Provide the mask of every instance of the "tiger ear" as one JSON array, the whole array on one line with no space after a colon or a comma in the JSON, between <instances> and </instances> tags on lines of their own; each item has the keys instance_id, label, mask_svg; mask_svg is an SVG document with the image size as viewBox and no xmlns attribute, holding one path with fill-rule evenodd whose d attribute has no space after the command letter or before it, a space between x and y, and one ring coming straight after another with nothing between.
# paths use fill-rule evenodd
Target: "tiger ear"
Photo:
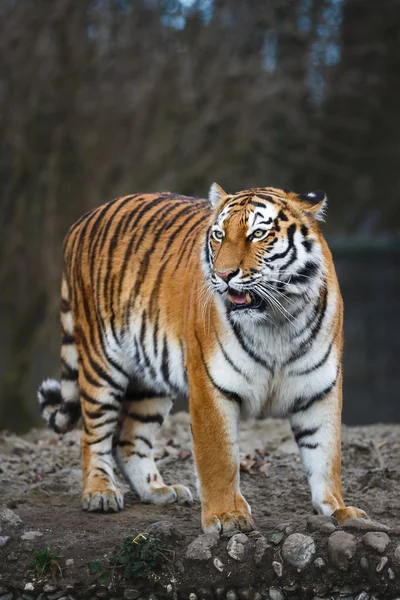
<instances>
[{"instance_id":1,"label":"tiger ear","mask_svg":"<svg viewBox=\"0 0 400 600\"><path fill-rule=\"evenodd\" d=\"M302 205L302 209L304 210L318 220L323 221L324 219L327 206L327 196L325 192L321 190L316 191L305 194L299 194L298 197L301 201Z\"/></svg>"},{"instance_id":2,"label":"tiger ear","mask_svg":"<svg viewBox=\"0 0 400 600\"><path fill-rule=\"evenodd\" d=\"M210 204L214 207L218 205L220 201L228 195L222 188L221 186L214 182L211 186L210 189L208 199L209 197Z\"/></svg>"}]
</instances>

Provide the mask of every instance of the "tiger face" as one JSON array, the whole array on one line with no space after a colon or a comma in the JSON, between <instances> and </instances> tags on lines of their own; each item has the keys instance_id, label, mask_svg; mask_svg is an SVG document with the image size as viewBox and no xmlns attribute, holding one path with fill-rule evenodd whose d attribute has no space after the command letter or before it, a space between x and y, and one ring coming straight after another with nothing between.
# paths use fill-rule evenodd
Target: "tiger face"
<instances>
[{"instance_id":1,"label":"tiger face","mask_svg":"<svg viewBox=\"0 0 400 600\"><path fill-rule=\"evenodd\" d=\"M291 296L304 296L320 284L322 257L319 229L316 220L321 219L326 202L326 195L320 191L310 194L300 195L273 188L260 188L229 195L214 183L210 192L210 200L214 208L213 218L207 236L204 262L213 291L222 297L232 320L244 319L271 321L271 316L290 314Z\"/></svg>"}]
</instances>

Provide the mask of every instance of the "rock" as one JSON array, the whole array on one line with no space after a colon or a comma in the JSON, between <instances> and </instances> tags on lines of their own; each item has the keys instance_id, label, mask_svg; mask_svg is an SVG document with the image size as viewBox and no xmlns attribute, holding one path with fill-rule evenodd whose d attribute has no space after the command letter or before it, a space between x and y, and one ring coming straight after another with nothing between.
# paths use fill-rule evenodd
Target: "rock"
<instances>
[{"instance_id":1,"label":"rock","mask_svg":"<svg viewBox=\"0 0 400 600\"><path fill-rule=\"evenodd\" d=\"M27 583L24 587L24 591L32 591L34 590L34 586L31 582Z\"/></svg>"},{"instance_id":2,"label":"rock","mask_svg":"<svg viewBox=\"0 0 400 600\"><path fill-rule=\"evenodd\" d=\"M149 593L151 594L149 595L148 600L159 600L157 595L153 593Z\"/></svg>"},{"instance_id":3,"label":"rock","mask_svg":"<svg viewBox=\"0 0 400 600\"><path fill-rule=\"evenodd\" d=\"M228 590L226 594L226 600L238 600L238 596L235 590Z\"/></svg>"},{"instance_id":4,"label":"rock","mask_svg":"<svg viewBox=\"0 0 400 600\"><path fill-rule=\"evenodd\" d=\"M395 550L394 553L393 558L395 562L399 565L400 565L400 545L398 545Z\"/></svg>"},{"instance_id":5,"label":"rock","mask_svg":"<svg viewBox=\"0 0 400 600\"><path fill-rule=\"evenodd\" d=\"M370 532L365 534L362 539L362 543L366 546L380 553L383 553L390 542L390 538L386 533L382 532Z\"/></svg>"},{"instance_id":6,"label":"rock","mask_svg":"<svg viewBox=\"0 0 400 600\"><path fill-rule=\"evenodd\" d=\"M97 598L106 598L108 595L108 590L105 588L101 588L97 590L95 595L96 595Z\"/></svg>"},{"instance_id":7,"label":"rock","mask_svg":"<svg viewBox=\"0 0 400 600\"><path fill-rule=\"evenodd\" d=\"M184 573L185 571L185 567L182 561L181 560L177 560L179 561L176 561L175 566L180 573Z\"/></svg>"},{"instance_id":8,"label":"rock","mask_svg":"<svg viewBox=\"0 0 400 600\"><path fill-rule=\"evenodd\" d=\"M229 541L227 547L228 554L235 560L241 562L245 559L246 552L245 547L248 542L248 538L244 533L240 533L234 535Z\"/></svg>"},{"instance_id":9,"label":"rock","mask_svg":"<svg viewBox=\"0 0 400 600\"><path fill-rule=\"evenodd\" d=\"M5 547L6 545L9 541L11 539L10 536L0 536L0 548Z\"/></svg>"},{"instance_id":10,"label":"rock","mask_svg":"<svg viewBox=\"0 0 400 600\"><path fill-rule=\"evenodd\" d=\"M64 595L64 591L62 590L60 590L48 595L48 600L60 600Z\"/></svg>"},{"instance_id":11,"label":"rock","mask_svg":"<svg viewBox=\"0 0 400 600\"><path fill-rule=\"evenodd\" d=\"M245 589L243 589L239 590L239 599L242 600L251 600L253 596L252 590L247 588Z\"/></svg>"},{"instance_id":12,"label":"rock","mask_svg":"<svg viewBox=\"0 0 400 600\"><path fill-rule=\"evenodd\" d=\"M218 543L218 533L214 532L201 535L191 543L188 547L186 551L186 558L193 560L209 560L212 556L210 548L215 547Z\"/></svg>"},{"instance_id":13,"label":"rock","mask_svg":"<svg viewBox=\"0 0 400 600\"><path fill-rule=\"evenodd\" d=\"M148 527L147 532L148 533L156 537L163 538L173 538L181 540L184 536L171 522L165 521L161 521L153 524Z\"/></svg>"},{"instance_id":14,"label":"rock","mask_svg":"<svg viewBox=\"0 0 400 600\"><path fill-rule=\"evenodd\" d=\"M125 600L136 600L140 597L141 593L139 590L132 588L127 588L124 590L124 594L123 596Z\"/></svg>"},{"instance_id":15,"label":"rock","mask_svg":"<svg viewBox=\"0 0 400 600\"><path fill-rule=\"evenodd\" d=\"M364 555L360 560L360 565L362 569L367 570L369 569L369 564L368 560Z\"/></svg>"},{"instance_id":16,"label":"rock","mask_svg":"<svg viewBox=\"0 0 400 600\"><path fill-rule=\"evenodd\" d=\"M189 594L189 600L197 600L197 598L198 598L196 594L192 592L192 593Z\"/></svg>"},{"instance_id":17,"label":"rock","mask_svg":"<svg viewBox=\"0 0 400 600\"><path fill-rule=\"evenodd\" d=\"M269 562L272 558L273 554L273 548L268 543L267 541L263 536L256 541L255 546L255 563L260 564L265 557Z\"/></svg>"},{"instance_id":18,"label":"rock","mask_svg":"<svg viewBox=\"0 0 400 600\"><path fill-rule=\"evenodd\" d=\"M396 577L396 575L394 571L389 567L387 571L389 579L392 580L394 580Z\"/></svg>"},{"instance_id":19,"label":"rock","mask_svg":"<svg viewBox=\"0 0 400 600\"><path fill-rule=\"evenodd\" d=\"M199 588L198 591L198 597L202 600L213 600L214 598L213 591L212 593L211 589L205 588Z\"/></svg>"},{"instance_id":20,"label":"rock","mask_svg":"<svg viewBox=\"0 0 400 600\"><path fill-rule=\"evenodd\" d=\"M38 531L28 531L21 535L21 540L26 541L31 541L35 539L36 537L40 537L43 536L43 533Z\"/></svg>"},{"instance_id":21,"label":"rock","mask_svg":"<svg viewBox=\"0 0 400 600\"><path fill-rule=\"evenodd\" d=\"M366 531L389 532L390 528L387 526L378 522L360 518L353 518L348 520L342 525L343 529L347 529L360 531Z\"/></svg>"},{"instance_id":22,"label":"rock","mask_svg":"<svg viewBox=\"0 0 400 600\"><path fill-rule=\"evenodd\" d=\"M327 524L331 524L335 527L337 526L337 522L335 518L330 516L324 515L309 515L307 518L307 526L310 531L320 531L321 527Z\"/></svg>"},{"instance_id":23,"label":"rock","mask_svg":"<svg viewBox=\"0 0 400 600\"><path fill-rule=\"evenodd\" d=\"M281 578L283 573L283 564L277 561L273 561L272 563L272 567L274 571L279 578Z\"/></svg>"},{"instance_id":24,"label":"rock","mask_svg":"<svg viewBox=\"0 0 400 600\"><path fill-rule=\"evenodd\" d=\"M283 532L272 532L268 537L268 541L269 541L275 545L279 545L285 537Z\"/></svg>"},{"instance_id":25,"label":"rock","mask_svg":"<svg viewBox=\"0 0 400 600\"><path fill-rule=\"evenodd\" d=\"M366 592L362 592L357 596L356 596L355 600L369 600L369 594Z\"/></svg>"},{"instance_id":26,"label":"rock","mask_svg":"<svg viewBox=\"0 0 400 600\"><path fill-rule=\"evenodd\" d=\"M278 587L275 587L273 586L269 588L269 596L271 600L285 600L285 596L282 590Z\"/></svg>"},{"instance_id":27,"label":"rock","mask_svg":"<svg viewBox=\"0 0 400 600\"><path fill-rule=\"evenodd\" d=\"M72 567L74 564L74 559L70 558L69 558L65 560L65 563L66 567Z\"/></svg>"},{"instance_id":28,"label":"rock","mask_svg":"<svg viewBox=\"0 0 400 600\"><path fill-rule=\"evenodd\" d=\"M7 556L7 560L10 562L13 562L18 560L18 557L16 553L12 552Z\"/></svg>"},{"instance_id":29,"label":"rock","mask_svg":"<svg viewBox=\"0 0 400 600\"><path fill-rule=\"evenodd\" d=\"M43 592L46 593L46 594L55 592L58 589L57 586L51 584L45 583L43 587Z\"/></svg>"},{"instance_id":30,"label":"rock","mask_svg":"<svg viewBox=\"0 0 400 600\"><path fill-rule=\"evenodd\" d=\"M304 535L300 533L290 534L282 546L282 553L284 560L297 569L303 569L311 562L316 551L314 539L309 536Z\"/></svg>"},{"instance_id":31,"label":"rock","mask_svg":"<svg viewBox=\"0 0 400 600\"><path fill-rule=\"evenodd\" d=\"M332 523L327 522L327 523L322 524L319 530L320 534L321 533L329 534L335 531L336 529L335 525Z\"/></svg>"},{"instance_id":32,"label":"rock","mask_svg":"<svg viewBox=\"0 0 400 600\"><path fill-rule=\"evenodd\" d=\"M0 600L12 600L13 598L13 594L11 592L0 596Z\"/></svg>"},{"instance_id":33,"label":"rock","mask_svg":"<svg viewBox=\"0 0 400 600\"><path fill-rule=\"evenodd\" d=\"M343 531L336 531L330 535L328 542L328 553L331 563L337 568L344 570L349 569L349 560L354 557L357 549L357 541L354 535Z\"/></svg>"},{"instance_id":34,"label":"rock","mask_svg":"<svg viewBox=\"0 0 400 600\"><path fill-rule=\"evenodd\" d=\"M22 523L21 519L17 514L5 507L0 507L0 530L1 530L3 526L14 526L18 525Z\"/></svg>"},{"instance_id":35,"label":"rock","mask_svg":"<svg viewBox=\"0 0 400 600\"><path fill-rule=\"evenodd\" d=\"M216 600L225 600L225 588L221 586L214 589L214 593Z\"/></svg>"},{"instance_id":36,"label":"rock","mask_svg":"<svg viewBox=\"0 0 400 600\"><path fill-rule=\"evenodd\" d=\"M382 571L388 562L388 557L384 556L383 558L382 556L376 568L376 572L379 573Z\"/></svg>"},{"instance_id":37,"label":"rock","mask_svg":"<svg viewBox=\"0 0 400 600\"><path fill-rule=\"evenodd\" d=\"M215 567L218 571L223 572L224 566L220 559L216 558L214 558L213 563Z\"/></svg>"},{"instance_id":38,"label":"rock","mask_svg":"<svg viewBox=\"0 0 400 600\"><path fill-rule=\"evenodd\" d=\"M319 570L323 570L326 568L326 564L324 560L320 557L319 557L314 560L314 566Z\"/></svg>"}]
</instances>

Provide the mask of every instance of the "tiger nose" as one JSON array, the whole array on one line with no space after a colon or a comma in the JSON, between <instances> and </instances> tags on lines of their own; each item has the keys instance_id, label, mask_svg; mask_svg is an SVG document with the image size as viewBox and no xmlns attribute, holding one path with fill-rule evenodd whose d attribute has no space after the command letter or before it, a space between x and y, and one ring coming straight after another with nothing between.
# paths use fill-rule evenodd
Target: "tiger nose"
<instances>
[{"instance_id":1,"label":"tiger nose","mask_svg":"<svg viewBox=\"0 0 400 600\"><path fill-rule=\"evenodd\" d=\"M239 269L234 270L230 269L232 270L220 271L216 270L215 272L223 281L228 282L239 272Z\"/></svg>"}]
</instances>

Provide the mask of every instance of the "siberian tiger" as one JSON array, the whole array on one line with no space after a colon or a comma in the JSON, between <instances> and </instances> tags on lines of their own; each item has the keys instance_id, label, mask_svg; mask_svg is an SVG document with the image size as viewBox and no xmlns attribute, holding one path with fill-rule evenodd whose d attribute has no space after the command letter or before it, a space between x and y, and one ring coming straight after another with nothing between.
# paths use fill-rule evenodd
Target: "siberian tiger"
<instances>
[{"instance_id":1,"label":"siberian tiger","mask_svg":"<svg viewBox=\"0 0 400 600\"><path fill-rule=\"evenodd\" d=\"M317 223L323 215L327 199L322 191L302 195L274 188L257 188L230 195L213 183L208 201L166 193L126 196L88 212L70 230L65 241L61 296L62 360L61 383L46 379L37 392L42 413L55 432L63 433L71 429L82 415L83 509L90 511L117 511L123 508L123 496L115 481L111 457L113 451L120 469L142 501L159 504L192 502L192 494L184 485L165 485L153 457L153 442L176 396L189 397L195 461L202 507L203 531L252 530L251 510L239 487L238 423L240 416L266 414L289 418L311 488L312 504L319 514L334 515L340 523L351 517L366 517L364 512L343 503L340 469L340 438L342 395L342 301L331 255Z\"/></svg>"}]
</instances>

